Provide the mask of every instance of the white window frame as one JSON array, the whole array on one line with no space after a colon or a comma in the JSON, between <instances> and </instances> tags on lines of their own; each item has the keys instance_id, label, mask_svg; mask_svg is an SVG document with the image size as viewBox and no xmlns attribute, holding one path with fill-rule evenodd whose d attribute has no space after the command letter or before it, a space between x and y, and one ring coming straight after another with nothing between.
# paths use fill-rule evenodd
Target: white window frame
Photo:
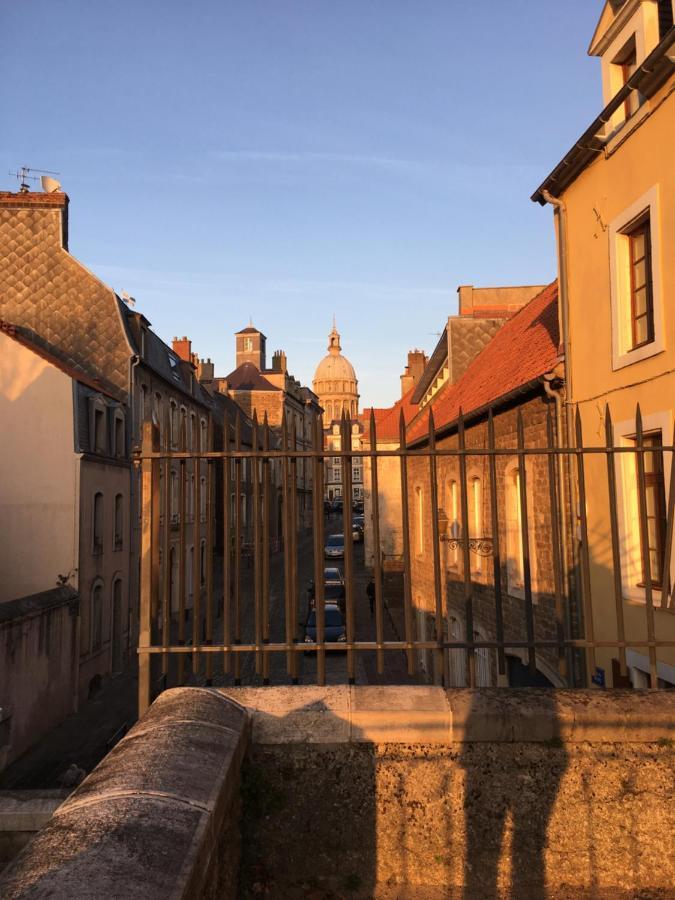
<instances>
[{"instance_id":1,"label":"white window frame","mask_svg":"<svg viewBox=\"0 0 675 900\"><path fill-rule=\"evenodd\" d=\"M637 582L642 581L642 561L640 541L636 467L634 454L615 454L615 465L617 492L617 504L621 565L622 589L624 598L639 603L645 604L645 589L637 586ZM673 410L666 410L642 415L643 433L661 430L663 445L668 446L672 438ZM629 419L614 424L614 446L633 446L636 429L635 419ZM670 453L664 452L663 457L664 478L667 508L672 460ZM661 591L652 585L652 594L656 608L660 605ZM671 559L671 584L675 573L675 559Z\"/></svg>"},{"instance_id":2,"label":"white window frame","mask_svg":"<svg viewBox=\"0 0 675 900\"><path fill-rule=\"evenodd\" d=\"M448 482L447 487L447 510L449 519L448 528L449 537L459 540L462 534L459 493L459 484L457 478L452 477ZM448 565L453 568L458 568L460 556L459 549L459 544L449 551L448 556Z\"/></svg>"},{"instance_id":3,"label":"white window frame","mask_svg":"<svg viewBox=\"0 0 675 900\"><path fill-rule=\"evenodd\" d=\"M660 194L658 185L654 185L620 214L609 223L610 288L612 332L612 367L615 371L656 355L665 349L661 268ZM654 341L631 350L632 342L630 262L629 238L626 233L630 228L631 224L645 214L649 214L650 226L652 293L654 324Z\"/></svg>"},{"instance_id":4,"label":"white window frame","mask_svg":"<svg viewBox=\"0 0 675 900\"><path fill-rule=\"evenodd\" d=\"M518 473L519 479L519 465L517 457L513 457L508 460L504 469L504 496L505 500L506 548L506 575L507 593L511 596L524 600L525 596L524 565L524 548L522 544L522 536L519 480L516 484L516 502L517 514L515 518L515 526L517 530L514 538L512 530L514 526L508 523L514 519L510 516L509 499L510 491L515 490L508 482L512 475ZM528 545L529 551L531 596L533 605L537 605L538 597L536 588L537 584L537 572L536 545L534 532L535 522L533 514L534 506L532 490L532 467L530 459L525 459L526 497L529 529L528 534ZM515 538L520 552L520 563L523 580L522 584L514 583L509 563L512 558L513 542Z\"/></svg>"},{"instance_id":5,"label":"white window frame","mask_svg":"<svg viewBox=\"0 0 675 900\"><path fill-rule=\"evenodd\" d=\"M483 492L484 488L482 474L477 470L473 470L468 473L467 480L467 486L469 519L468 538L483 538L484 525L483 518ZM481 574L483 570L483 561L481 555L469 553L470 567L473 574ZM478 491L478 497L475 496Z\"/></svg>"}]
</instances>

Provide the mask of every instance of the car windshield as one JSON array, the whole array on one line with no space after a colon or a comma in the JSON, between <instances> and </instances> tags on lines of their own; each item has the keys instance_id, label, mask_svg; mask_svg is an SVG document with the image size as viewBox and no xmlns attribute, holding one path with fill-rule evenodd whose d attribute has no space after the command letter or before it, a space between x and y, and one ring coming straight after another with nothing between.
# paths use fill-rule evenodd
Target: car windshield
<instances>
[{"instance_id":1,"label":"car windshield","mask_svg":"<svg viewBox=\"0 0 675 900\"><path fill-rule=\"evenodd\" d=\"M343 545L344 541L344 537L340 534L341 535L333 535L329 536L327 542L327 546L332 547L338 547Z\"/></svg>"},{"instance_id":2,"label":"car windshield","mask_svg":"<svg viewBox=\"0 0 675 900\"><path fill-rule=\"evenodd\" d=\"M325 614L325 627L339 627L343 626L344 622L342 615L339 610L333 609L326 609ZM316 628L316 613L313 611L310 615L307 624L308 628Z\"/></svg>"},{"instance_id":3,"label":"car windshield","mask_svg":"<svg viewBox=\"0 0 675 900\"><path fill-rule=\"evenodd\" d=\"M327 583L331 582L336 583L340 582L341 579L340 570L336 568L326 568L324 571L324 581Z\"/></svg>"}]
</instances>

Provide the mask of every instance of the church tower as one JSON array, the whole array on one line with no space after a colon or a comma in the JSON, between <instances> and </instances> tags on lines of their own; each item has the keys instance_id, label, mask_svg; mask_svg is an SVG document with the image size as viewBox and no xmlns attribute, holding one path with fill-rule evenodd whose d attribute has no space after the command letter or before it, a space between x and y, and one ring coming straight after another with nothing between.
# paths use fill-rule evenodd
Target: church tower
<instances>
[{"instance_id":1,"label":"church tower","mask_svg":"<svg viewBox=\"0 0 675 900\"><path fill-rule=\"evenodd\" d=\"M313 391L319 398L319 402L324 410L324 424L340 419L343 413L351 420L357 419L359 403L358 383L354 369L348 359L342 355L340 337L334 318L332 330L329 335L328 353L321 361L316 370L313 381Z\"/></svg>"}]
</instances>

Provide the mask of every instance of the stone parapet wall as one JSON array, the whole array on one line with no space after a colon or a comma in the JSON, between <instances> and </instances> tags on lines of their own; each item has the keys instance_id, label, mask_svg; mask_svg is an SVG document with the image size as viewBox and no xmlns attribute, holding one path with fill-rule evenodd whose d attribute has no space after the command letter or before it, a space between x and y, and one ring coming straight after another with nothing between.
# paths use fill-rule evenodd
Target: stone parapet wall
<instances>
[{"instance_id":1,"label":"stone parapet wall","mask_svg":"<svg viewBox=\"0 0 675 900\"><path fill-rule=\"evenodd\" d=\"M612 897L672 897L675 878L672 844L675 822L672 800L675 786L675 698L667 693L523 690L449 690L420 687L334 687L312 688L237 689L227 692L253 712L252 744L246 769L241 896L303 897L315 890L317 897L452 897L473 898Z\"/></svg>"},{"instance_id":2,"label":"stone parapet wall","mask_svg":"<svg viewBox=\"0 0 675 900\"><path fill-rule=\"evenodd\" d=\"M193 688L165 691L137 724L57 811L51 820L0 877L0 895L3 899L51 897L162 900L166 898L235 897L239 850L240 769L249 736L247 712L231 700L214 690Z\"/></svg>"}]
</instances>

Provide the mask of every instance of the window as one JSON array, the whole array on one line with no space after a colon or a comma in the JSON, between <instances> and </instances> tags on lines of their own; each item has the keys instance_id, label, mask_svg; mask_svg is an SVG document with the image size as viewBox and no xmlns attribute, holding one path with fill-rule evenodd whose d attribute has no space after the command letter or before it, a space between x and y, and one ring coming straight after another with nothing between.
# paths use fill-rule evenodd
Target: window
<instances>
[{"instance_id":1,"label":"window","mask_svg":"<svg viewBox=\"0 0 675 900\"><path fill-rule=\"evenodd\" d=\"M244 352L248 353L253 351L253 339L250 337L245 337L243 343Z\"/></svg>"},{"instance_id":2,"label":"window","mask_svg":"<svg viewBox=\"0 0 675 900\"><path fill-rule=\"evenodd\" d=\"M186 593L189 600L191 601L193 597L193 575L194 553L194 547L189 547L188 549L186 565Z\"/></svg>"},{"instance_id":3,"label":"window","mask_svg":"<svg viewBox=\"0 0 675 900\"><path fill-rule=\"evenodd\" d=\"M171 484L170 488L171 494L171 502L170 519L171 523L176 523L180 520L179 509L180 505L179 486L179 480L177 471L171 469Z\"/></svg>"},{"instance_id":4,"label":"window","mask_svg":"<svg viewBox=\"0 0 675 900\"><path fill-rule=\"evenodd\" d=\"M202 419L201 422L201 427L200 450L203 451L208 450L208 433L207 424L206 420Z\"/></svg>"},{"instance_id":5,"label":"window","mask_svg":"<svg viewBox=\"0 0 675 900\"><path fill-rule=\"evenodd\" d=\"M113 550L118 551L123 549L123 495L119 493L115 495L114 508L114 527L113 532L114 536L113 545Z\"/></svg>"},{"instance_id":6,"label":"window","mask_svg":"<svg viewBox=\"0 0 675 900\"><path fill-rule=\"evenodd\" d=\"M179 443L178 410L176 403L171 400L170 407L170 440L172 448L177 448Z\"/></svg>"},{"instance_id":7,"label":"window","mask_svg":"<svg viewBox=\"0 0 675 900\"><path fill-rule=\"evenodd\" d=\"M100 649L102 645L103 623L103 605L102 601L103 595L103 585L99 582L94 587L92 593L92 651L94 652Z\"/></svg>"},{"instance_id":8,"label":"window","mask_svg":"<svg viewBox=\"0 0 675 900\"><path fill-rule=\"evenodd\" d=\"M341 471L339 467L335 467L333 470L333 481L335 481L339 482L341 479Z\"/></svg>"},{"instance_id":9,"label":"window","mask_svg":"<svg viewBox=\"0 0 675 900\"><path fill-rule=\"evenodd\" d=\"M520 499L520 473L517 465L509 468L506 473L505 495L506 503L506 523L507 577L508 593L518 596L524 596L524 566L522 532L522 519Z\"/></svg>"},{"instance_id":10,"label":"window","mask_svg":"<svg viewBox=\"0 0 675 900\"><path fill-rule=\"evenodd\" d=\"M103 512L103 494L99 492L94 494L93 507L93 546L92 551L94 555L99 555L103 553L103 531L104 527Z\"/></svg>"},{"instance_id":11,"label":"window","mask_svg":"<svg viewBox=\"0 0 675 900\"><path fill-rule=\"evenodd\" d=\"M461 539L461 531L459 509L459 497L458 484L456 480L451 480L448 486L448 492L447 507L449 519L449 524L448 533L451 538L457 540ZM452 566L458 566L460 555L460 551L459 546L455 546L448 554L448 563Z\"/></svg>"},{"instance_id":12,"label":"window","mask_svg":"<svg viewBox=\"0 0 675 900\"><path fill-rule=\"evenodd\" d=\"M618 87L623 87L629 80L635 72L637 68L637 56L635 36L633 35L613 61L613 65L617 67L617 71L619 75L619 82ZM628 119L636 112L641 102L641 97L637 91L632 91L624 102L624 118Z\"/></svg>"},{"instance_id":13,"label":"window","mask_svg":"<svg viewBox=\"0 0 675 900\"><path fill-rule=\"evenodd\" d=\"M626 233L629 245L632 348L637 348L654 340L654 326L651 267L651 245L649 216Z\"/></svg>"},{"instance_id":14,"label":"window","mask_svg":"<svg viewBox=\"0 0 675 900\"><path fill-rule=\"evenodd\" d=\"M106 449L105 411L105 408L97 405L94 411L94 424L93 433L94 437L93 446L94 451L98 453L105 453Z\"/></svg>"},{"instance_id":15,"label":"window","mask_svg":"<svg viewBox=\"0 0 675 900\"><path fill-rule=\"evenodd\" d=\"M139 425L142 426L148 410L148 390L147 385L143 384L141 386L139 409Z\"/></svg>"},{"instance_id":16,"label":"window","mask_svg":"<svg viewBox=\"0 0 675 900\"><path fill-rule=\"evenodd\" d=\"M417 487L415 490L415 502L416 524L417 541L416 543L418 555L422 555L424 551L424 530L423 525L424 519L423 496L421 487Z\"/></svg>"},{"instance_id":17,"label":"window","mask_svg":"<svg viewBox=\"0 0 675 900\"><path fill-rule=\"evenodd\" d=\"M200 583L203 587L205 583L206 565L206 543L203 539L200 546Z\"/></svg>"},{"instance_id":18,"label":"window","mask_svg":"<svg viewBox=\"0 0 675 900\"><path fill-rule=\"evenodd\" d=\"M206 522L207 508L207 502L206 479L204 476L201 476L200 481L200 519L202 522Z\"/></svg>"},{"instance_id":19,"label":"window","mask_svg":"<svg viewBox=\"0 0 675 900\"><path fill-rule=\"evenodd\" d=\"M124 416L121 410L117 409L114 413L114 455L118 457L124 456L125 452L125 439Z\"/></svg>"},{"instance_id":20,"label":"window","mask_svg":"<svg viewBox=\"0 0 675 900\"><path fill-rule=\"evenodd\" d=\"M471 477L469 485L469 537L475 538L479 538L483 536L482 485L479 477ZM482 570L482 558L477 554L470 555L472 569L479 574Z\"/></svg>"},{"instance_id":21,"label":"window","mask_svg":"<svg viewBox=\"0 0 675 900\"><path fill-rule=\"evenodd\" d=\"M610 253L610 283L612 314L612 365L615 370L652 356L665 349L660 275L660 235L659 196L658 189L654 187L613 220L609 225Z\"/></svg>"}]
</instances>

